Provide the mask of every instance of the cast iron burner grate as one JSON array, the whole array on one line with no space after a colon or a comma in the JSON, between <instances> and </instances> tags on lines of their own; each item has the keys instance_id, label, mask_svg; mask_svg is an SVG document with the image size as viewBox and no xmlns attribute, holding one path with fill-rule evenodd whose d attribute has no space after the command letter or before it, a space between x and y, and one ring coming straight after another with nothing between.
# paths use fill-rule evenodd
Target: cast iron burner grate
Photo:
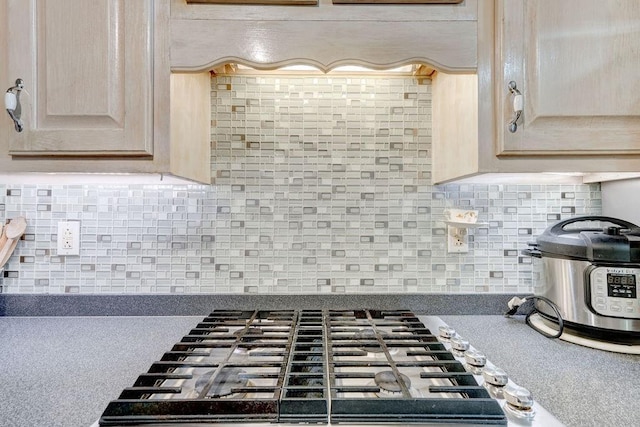
<instances>
[{"instance_id":1,"label":"cast iron burner grate","mask_svg":"<svg viewBox=\"0 0 640 427\"><path fill-rule=\"evenodd\" d=\"M117 426L155 424L254 422L323 423L438 423L506 425L506 418L497 401L489 395L411 311L349 310L296 310L248 311L216 310L204 319L156 362L114 401L110 402L99 421L100 426Z\"/></svg>"}]
</instances>

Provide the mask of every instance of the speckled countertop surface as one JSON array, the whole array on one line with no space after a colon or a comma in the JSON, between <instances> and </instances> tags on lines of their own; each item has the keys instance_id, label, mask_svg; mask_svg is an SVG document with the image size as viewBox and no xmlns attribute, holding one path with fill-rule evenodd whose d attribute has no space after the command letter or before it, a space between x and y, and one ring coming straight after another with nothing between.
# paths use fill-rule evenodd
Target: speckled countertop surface
<instances>
[{"instance_id":1,"label":"speckled countertop surface","mask_svg":"<svg viewBox=\"0 0 640 427\"><path fill-rule=\"evenodd\" d=\"M88 427L97 420L109 401L116 398L122 389L132 385L138 374L146 372L150 365L191 329L202 316L189 317L0 317L0 364L2 368L0 416L0 425L16 427Z\"/></svg>"},{"instance_id":2,"label":"speckled countertop surface","mask_svg":"<svg viewBox=\"0 0 640 427\"><path fill-rule=\"evenodd\" d=\"M492 363L504 370L514 382L529 389L538 402L567 426L620 427L640 426L640 356L615 353L583 347L561 340L545 338L526 325L523 317L506 318L502 316L456 316L442 315L441 318L474 346L482 351Z\"/></svg>"},{"instance_id":3,"label":"speckled countertop surface","mask_svg":"<svg viewBox=\"0 0 640 427\"><path fill-rule=\"evenodd\" d=\"M3 368L0 392L3 397L0 406L0 425L20 427L89 426L97 420L109 401L115 398L179 339L189 331L202 316L166 317L0 317L0 364ZM640 356L623 355L585 348L562 341L546 339L525 325L521 318L508 319L494 315L479 316L473 315L462 316L442 315L442 319L452 326L474 346L485 353L492 362L506 371L515 382L530 389L537 400L567 426L640 426Z\"/></svg>"}]
</instances>

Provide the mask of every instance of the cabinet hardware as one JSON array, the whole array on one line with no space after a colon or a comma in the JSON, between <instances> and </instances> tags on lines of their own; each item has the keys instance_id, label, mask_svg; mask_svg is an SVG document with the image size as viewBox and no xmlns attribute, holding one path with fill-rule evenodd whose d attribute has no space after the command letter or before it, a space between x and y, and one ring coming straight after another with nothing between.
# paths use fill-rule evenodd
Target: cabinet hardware
<instances>
[{"instance_id":1,"label":"cabinet hardware","mask_svg":"<svg viewBox=\"0 0 640 427\"><path fill-rule=\"evenodd\" d=\"M521 115L522 114L524 101L523 100L523 96L518 89L515 81L510 81L508 85L510 93L513 95L513 107L514 115L512 119L508 124L508 128L511 133L515 133L517 130L517 122Z\"/></svg>"},{"instance_id":2,"label":"cabinet hardware","mask_svg":"<svg viewBox=\"0 0 640 427\"><path fill-rule=\"evenodd\" d=\"M24 87L24 83L22 79L18 78L15 83L15 86L9 88L5 94L5 107L9 115L13 121L16 132L21 132L23 129L23 123L21 119L21 113L20 94Z\"/></svg>"}]
</instances>

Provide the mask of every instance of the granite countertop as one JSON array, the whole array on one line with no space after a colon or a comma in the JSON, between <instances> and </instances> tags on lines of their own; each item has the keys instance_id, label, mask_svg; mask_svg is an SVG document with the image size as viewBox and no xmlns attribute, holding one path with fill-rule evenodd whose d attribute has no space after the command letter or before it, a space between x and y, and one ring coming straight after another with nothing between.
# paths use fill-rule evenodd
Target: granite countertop
<instances>
[{"instance_id":1,"label":"granite countertop","mask_svg":"<svg viewBox=\"0 0 640 427\"><path fill-rule=\"evenodd\" d=\"M4 369L0 389L3 399L0 409L0 424L18 427L90 426L97 420L109 401L117 397L122 389L132 385L134 380L198 322L204 316L122 317L0 317L0 340L3 350L0 354L0 364ZM485 353L494 364L504 369L516 383L528 388L543 406L568 426L637 426L640 419L640 387L636 384L640 374L640 357L589 349L561 341L544 338L524 324L522 317L508 319L498 315L442 315L442 319L452 326L474 346Z\"/></svg>"}]
</instances>

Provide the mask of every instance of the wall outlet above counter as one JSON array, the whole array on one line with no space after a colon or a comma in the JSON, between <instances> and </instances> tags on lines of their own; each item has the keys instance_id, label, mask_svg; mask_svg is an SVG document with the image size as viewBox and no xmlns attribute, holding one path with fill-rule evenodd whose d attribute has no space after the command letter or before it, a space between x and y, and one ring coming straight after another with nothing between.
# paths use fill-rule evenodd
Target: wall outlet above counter
<instances>
[{"instance_id":1,"label":"wall outlet above counter","mask_svg":"<svg viewBox=\"0 0 640 427\"><path fill-rule=\"evenodd\" d=\"M57 251L58 255L80 255L80 221L58 221L57 246Z\"/></svg>"}]
</instances>

